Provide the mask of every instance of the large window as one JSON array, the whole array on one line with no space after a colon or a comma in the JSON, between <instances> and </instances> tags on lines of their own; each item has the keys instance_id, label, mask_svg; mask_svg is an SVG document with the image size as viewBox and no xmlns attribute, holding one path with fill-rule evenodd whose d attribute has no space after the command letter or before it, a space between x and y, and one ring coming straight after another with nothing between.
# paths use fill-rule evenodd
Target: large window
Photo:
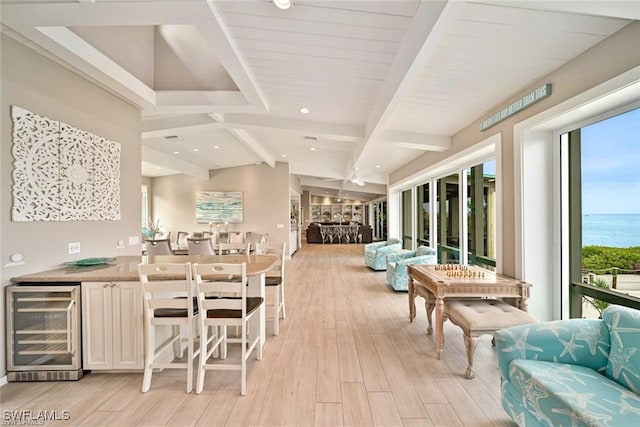
<instances>
[{"instance_id":1,"label":"large window","mask_svg":"<svg viewBox=\"0 0 640 427\"><path fill-rule=\"evenodd\" d=\"M402 242L403 248L408 249L412 249L413 245L412 222L411 194L411 189L402 192Z\"/></svg>"},{"instance_id":2,"label":"large window","mask_svg":"<svg viewBox=\"0 0 640 427\"><path fill-rule=\"evenodd\" d=\"M489 161L464 170L467 180L467 227L468 247L468 263L481 266L490 269L495 269L496 263L496 213L495 182L496 168L495 161Z\"/></svg>"},{"instance_id":3,"label":"large window","mask_svg":"<svg viewBox=\"0 0 640 427\"><path fill-rule=\"evenodd\" d=\"M640 108L589 125L563 135L568 150L568 185L565 189L569 212L569 242L565 246L569 251L570 279L573 284L570 288L571 317L599 317L603 309L611 302L626 304L622 299L640 296L640 202Z\"/></svg>"},{"instance_id":4,"label":"large window","mask_svg":"<svg viewBox=\"0 0 640 427\"><path fill-rule=\"evenodd\" d=\"M388 189L392 195L393 211L398 213L398 217L391 228L393 232L403 238L404 248L414 248L418 246L428 246L436 250L438 263L447 264L473 264L492 270L497 269L496 258L499 249L496 236L500 228L497 219L498 192L497 187L498 172L495 157L499 149L500 136L493 136L423 171L421 175L408 178L404 185Z\"/></svg>"},{"instance_id":5,"label":"large window","mask_svg":"<svg viewBox=\"0 0 640 427\"><path fill-rule=\"evenodd\" d=\"M373 235L374 239L379 240L387 240L387 222L386 218L387 212L387 202L385 201L378 202L372 203L373 223L372 225L373 229Z\"/></svg>"},{"instance_id":6,"label":"large window","mask_svg":"<svg viewBox=\"0 0 640 427\"><path fill-rule=\"evenodd\" d=\"M426 183L417 187L416 198L417 198L416 209L416 221L417 243L420 246L432 246L432 242L430 234L430 200L429 183Z\"/></svg>"},{"instance_id":7,"label":"large window","mask_svg":"<svg viewBox=\"0 0 640 427\"><path fill-rule=\"evenodd\" d=\"M459 177L459 173L455 173L437 180L437 223L438 245L438 259L440 263L460 263L460 227L461 215L459 205L460 192Z\"/></svg>"}]
</instances>

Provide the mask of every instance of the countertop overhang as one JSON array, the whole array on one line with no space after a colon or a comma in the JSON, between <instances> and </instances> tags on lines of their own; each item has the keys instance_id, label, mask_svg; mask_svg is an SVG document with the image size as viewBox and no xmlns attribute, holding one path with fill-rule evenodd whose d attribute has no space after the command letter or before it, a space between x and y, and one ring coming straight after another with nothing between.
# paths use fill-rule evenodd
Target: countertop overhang
<instances>
[{"instance_id":1,"label":"countertop overhang","mask_svg":"<svg viewBox=\"0 0 640 427\"><path fill-rule=\"evenodd\" d=\"M194 256L182 255L149 257L143 256L118 256L115 261L104 265L86 266L63 266L44 271L13 277L9 280L13 283L48 283L55 284L73 282L117 282L138 281L138 265L143 262L181 263L190 262L204 263L221 262L236 263L247 262L247 275L255 275L267 272L273 267L277 260L276 255L261 255L251 254L249 255L228 255Z\"/></svg>"}]
</instances>

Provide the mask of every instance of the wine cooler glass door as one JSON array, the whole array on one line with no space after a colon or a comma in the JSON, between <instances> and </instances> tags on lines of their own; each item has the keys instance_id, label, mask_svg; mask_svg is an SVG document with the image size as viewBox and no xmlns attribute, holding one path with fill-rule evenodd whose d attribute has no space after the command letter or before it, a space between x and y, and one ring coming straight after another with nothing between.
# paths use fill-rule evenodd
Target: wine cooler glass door
<instances>
[{"instance_id":1,"label":"wine cooler glass door","mask_svg":"<svg viewBox=\"0 0 640 427\"><path fill-rule=\"evenodd\" d=\"M14 286L6 288L10 291L7 300L9 305L11 337L8 341L11 348L9 355L9 370L23 370L78 369L80 365L79 305L79 286Z\"/></svg>"}]
</instances>

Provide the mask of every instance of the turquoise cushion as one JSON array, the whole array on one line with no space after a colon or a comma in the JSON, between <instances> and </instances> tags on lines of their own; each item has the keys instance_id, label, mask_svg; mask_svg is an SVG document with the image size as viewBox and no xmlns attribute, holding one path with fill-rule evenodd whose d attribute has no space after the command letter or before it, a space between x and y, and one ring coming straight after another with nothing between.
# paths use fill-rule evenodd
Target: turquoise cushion
<instances>
[{"instance_id":1,"label":"turquoise cushion","mask_svg":"<svg viewBox=\"0 0 640 427\"><path fill-rule=\"evenodd\" d=\"M640 415L640 396L593 370L583 366L541 361L516 359L509 366L509 378L514 388L521 397L521 404L528 409L542 425L555 426L637 426Z\"/></svg>"},{"instance_id":2,"label":"turquoise cushion","mask_svg":"<svg viewBox=\"0 0 640 427\"><path fill-rule=\"evenodd\" d=\"M609 328L611 349L606 370L606 375L621 385L630 389L636 393L640 393L640 311L625 307L619 306L609 306L603 313L603 320ZM638 425L640 425L640 414L638 414Z\"/></svg>"},{"instance_id":3,"label":"turquoise cushion","mask_svg":"<svg viewBox=\"0 0 640 427\"><path fill-rule=\"evenodd\" d=\"M435 253L435 251L433 248L425 246L419 246L416 251L416 256L430 255Z\"/></svg>"}]
</instances>

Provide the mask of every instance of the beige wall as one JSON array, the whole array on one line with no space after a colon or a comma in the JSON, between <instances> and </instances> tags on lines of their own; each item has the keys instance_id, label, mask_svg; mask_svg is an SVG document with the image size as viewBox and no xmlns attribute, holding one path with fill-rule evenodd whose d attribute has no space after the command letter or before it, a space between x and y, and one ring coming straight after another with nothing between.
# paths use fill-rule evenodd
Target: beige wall
<instances>
[{"instance_id":1,"label":"beige wall","mask_svg":"<svg viewBox=\"0 0 640 427\"><path fill-rule=\"evenodd\" d=\"M289 241L289 172L288 163L276 163L276 167L272 168L266 164L211 170L209 180L203 180L182 174L152 178L151 185L152 216L154 221L158 218L167 231L172 231L172 239L178 231L195 231L208 230L208 224L197 224L195 220L195 192L200 191L241 191L243 195L243 208L244 222L240 224L230 224L228 229L269 233L270 242ZM277 224L282 224L284 228L278 228Z\"/></svg>"},{"instance_id":2,"label":"beige wall","mask_svg":"<svg viewBox=\"0 0 640 427\"><path fill-rule=\"evenodd\" d=\"M2 39L1 91L0 106L1 116L0 183L1 191L0 238L1 278L3 287L8 285L11 277L50 268L71 260L87 257L138 254L140 245L128 246L128 236L140 236L140 173L141 155L139 110L3 34ZM18 105L37 114L61 121L117 142L121 143L121 221L23 222L12 222L10 217L12 177L11 128L10 105ZM5 352L5 315L1 317L0 360L0 377L6 373ZM10 254L21 253L25 265L6 267ZM67 255L68 242L80 242L82 252L78 255ZM125 249L116 249L117 240L125 240ZM5 292L1 292L2 306L3 308Z\"/></svg>"},{"instance_id":3,"label":"beige wall","mask_svg":"<svg viewBox=\"0 0 640 427\"><path fill-rule=\"evenodd\" d=\"M390 186L493 135L501 132L502 142L502 190L503 204L502 209L503 235L497 237L502 239L502 268L504 273L511 276L516 276L515 244L516 240L515 232L514 209L515 204L514 195L514 125L556 105L622 73L640 65L640 22L634 22L599 44L585 52L556 71L505 99L452 137L452 148L446 152L438 153L431 152L423 155L390 175ZM483 132L479 130L481 121L533 89L546 83L551 83L553 87L551 96Z\"/></svg>"}]
</instances>

